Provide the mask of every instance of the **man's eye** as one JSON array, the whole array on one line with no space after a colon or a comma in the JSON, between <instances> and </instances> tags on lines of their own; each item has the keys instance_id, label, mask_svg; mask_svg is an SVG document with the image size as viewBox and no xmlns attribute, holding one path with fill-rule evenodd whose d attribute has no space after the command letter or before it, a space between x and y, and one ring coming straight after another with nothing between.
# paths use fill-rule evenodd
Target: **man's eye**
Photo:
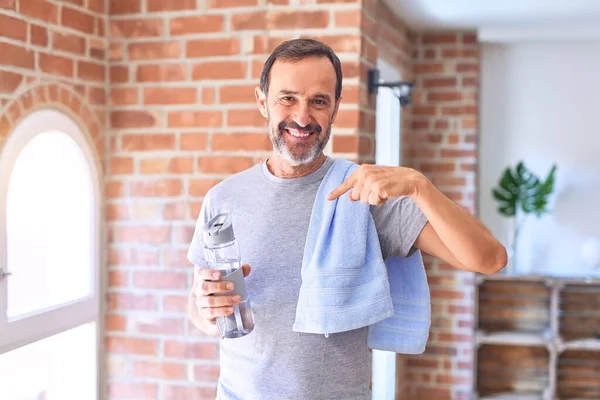
<instances>
[{"instance_id":1,"label":"man's eye","mask_svg":"<svg viewBox=\"0 0 600 400\"><path fill-rule=\"evenodd\" d=\"M293 97L289 96L286 96L282 97L282 100L285 101L292 101L293 99Z\"/></svg>"},{"instance_id":2,"label":"man's eye","mask_svg":"<svg viewBox=\"0 0 600 400\"><path fill-rule=\"evenodd\" d=\"M327 101L325 100L315 100L315 103L320 106L324 106L327 105Z\"/></svg>"}]
</instances>

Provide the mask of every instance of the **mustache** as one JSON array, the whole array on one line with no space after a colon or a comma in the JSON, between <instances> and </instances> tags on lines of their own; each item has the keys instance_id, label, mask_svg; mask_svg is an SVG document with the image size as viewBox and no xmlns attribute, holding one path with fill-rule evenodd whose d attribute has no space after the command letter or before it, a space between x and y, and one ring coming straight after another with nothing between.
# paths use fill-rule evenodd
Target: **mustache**
<instances>
[{"instance_id":1,"label":"mustache","mask_svg":"<svg viewBox=\"0 0 600 400\"><path fill-rule=\"evenodd\" d=\"M285 129L292 129L297 130L303 132L315 132L319 134L323 131L320 125L316 124L309 124L303 127L299 126L296 122L292 121L288 122L287 121L283 121L278 124L279 131L283 131Z\"/></svg>"}]
</instances>

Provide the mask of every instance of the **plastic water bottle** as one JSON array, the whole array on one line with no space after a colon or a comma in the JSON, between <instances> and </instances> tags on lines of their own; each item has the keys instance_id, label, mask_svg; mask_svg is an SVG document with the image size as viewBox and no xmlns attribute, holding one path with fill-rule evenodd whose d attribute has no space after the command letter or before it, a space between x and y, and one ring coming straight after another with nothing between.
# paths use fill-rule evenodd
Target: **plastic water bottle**
<instances>
[{"instance_id":1,"label":"plastic water bottle","mask_svg":"<svg viewBox=\"0 0 600 400\"><path fill-rule=\"evenodd\" d=\"M249 300L241 265L241 259L234 233L230 214L222 212L206 223L203 228L204 242L204 256L209 268L221 271L221 281L231 281L234 285L234 290L230 292L213 294L214 296L239 294L241 298L241 302L233 306L234 310L233 315L217 317L216 323L221 338L239 338L248 334L254 329L254 319Z\"/></svg>"}]
</instances>

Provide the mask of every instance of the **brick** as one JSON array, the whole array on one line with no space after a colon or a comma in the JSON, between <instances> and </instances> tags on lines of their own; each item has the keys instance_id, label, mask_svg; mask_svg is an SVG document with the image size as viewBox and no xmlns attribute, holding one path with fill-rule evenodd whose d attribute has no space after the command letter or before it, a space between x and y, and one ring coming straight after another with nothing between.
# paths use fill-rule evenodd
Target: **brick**
<instances>
[{"instance_id":1,"label":"brick","mask_svg":"<svg viewBox=\"0 0 600 400\"><path fill-rule=\"evenodd\" d=\"M168 113L168 127L181 128L204 127L221 127L223 120L222 111L172 111Z\"/></svg>"},{"instance_id":2,"label":"brick","mask_svg":"<svg viewBox=\"0 0 600 400\"><path fill-rule=\"evenodd\" d=\"M479 64L477 63L458 63L456 66L456 70L458 73L469 72L479 72Z\"/></svg>"},{"instance_id":3,"label":"brick","mask_svg":"<svg viewBox=\"0 0 600 400\"><path fill-rule=\"evenodd\" d=\"M130 398L151 400L150 399L159 399L158 390L158 383L131 382L108 381L108 396L112 399L130 399Z\"/></svg>"},{"instance_id":4,"label":"brick","mask_svg":"<svg viewBox=\"0 0 600 400\"><path fill-rule=\"evenodd\" d=\"M140 168L139 172L142 174L164 174L168 173L179 174L186 174L194 172L194 163L192 157L174 157L172 158L152 158L140 160Z\"/></svg>"},{"instance_id":5,"label":"brick","mask_svg":"<svg viewBox=\"0 0 600 400\"><path fill-rule=\"evenodd\" d=\"M194 230L195 230L194 226L180 226L173 229L173 237L174 243L179 244L183 244L188 246L192 239L194 234Z\"/></svg>"},{"instance_id":6,"label":"brick","mask_svg":"<svg viewBox=\"0 0 600 400\"><path fill-rule=\"evenodd\" d=\"M109 79L111 83L123 83L128 81L128 74L129 72L128 67L124 66L111 66L109 72Z\"/></svg>"},{"instance_id":7,"label":"brick","mask_svg":"<svg viewBox=\"0 0 600 400\"><path fill-rule=\"evenodd\" d=\"M129 60L152 60L176 58L180 57L182 50L181 44L177 42L145 42L141 43L132 43L128 45Z\"/></svg>"},{"instance_id":8,"label":"brick","mask_svg":"<svg viewBox=\"0 0 600 400\"><path fill-rule=\"evenodd\" d=\"M190 87L179 87L181 88L170 87L166 88L162 87L154 87L150 88L144 88L143 97L145 105L171 105L192 104L196 104L198 96L196 88Z\"/></svg>"},{"instance_id":9,"label":"brick","mask_svg":"<svg viewBox=\"0 0 600 400\"><path fill-rule=\"evenodd\" d=\"M30 24L30 30L31 28L30 37L30 41L32 45L44 47L48 46L48 31L45 27L34 24Z\"/></svg>"},{"instance_id":10,"label":"brick","mask_svg":"<svg viewBox=\"0 0 600 400\"><path fill-rule=\"evenodd\" d=\"M220 373L220 369L218 365L195 365L194 368L194 381L217 381Z\"/></svg>"},{"instance_id":11,"label":"brick","mask_svg":"<svg viewBox=\"0 0 600 400\"><path fill-rule=\"evenodd\" d=\"M105 212L107 220L111 221L126 220L131 218L129 205L125 204L108 204L105 208Z\"/></svg>"},{"instance_id":12,"label":"brick","mask_svg":"<svg viewBox=\"0 0 600 400\"><path fill-rule=\"evenodd\" d=\"M180 81L186 80L187 73L186 70L186 65L182 64L162 64L158 65L155 64L151 65L139 65L136 71L136 82L157 82Z\"/></svg>"},{"instance_id":13,"label":"brick","mask_svg":"<svg viewBox=\"0 0 600 400\"><path fill-rule=\"evenodd\" d=\"M62 6L62 23L64 26L72 28L89 34L93 34L95 30L95 20L93 16L87 13L82 12L68 7Z\"/></svg>"},{"instance_id":14,"label":"brick","mask_svg":"<svg viewBox=\"0 0 600 400\"><path fill-rule=\"evenodd\" d=\"M150 12L176 11L183 10L195 10L197 4L196 0L147 0L147 10Z\"/></svg>"},{"instance_id":15,"label":"brick","mask_svg":"<svg viewBox=\"0 0 600 400\"><path fill-rule=\"evenodd\" d=\"M217 343L210 343L206 342L202 343L195 343L188 341L165 340L164 345L164 356L168 357L192 360L198 360L205 359L212 360L216 358L217 354ZM173 397L177 399L181 397ZM185 396L180 398L186 398Z\"/></svg>"},{"instance_id":16,"label":"brick","mask_svg":"<svg viewBox=\"0 0 600 400\"><path fill-rule=\"evenodd\" d=\"M333 137L333 152L347 153L370 154L373 150L373 142L371 138L365 136L353 135L339 135Z\"/></svg>"},{"instance_id":17,"label":"brick","mask_svg":"<svg viewBox=\"0 0 600 400\"><path fill-rule=\"evenodd\" d=\"M231 127L267 127L267 119L263 117L261 113L256 109L229 109L227 112L227 125Z\"/></svg>"},{"instance_id":18,"label":"brick","mask_svg":"<svg viewBox=\"0 0 600 400\"><path fill-rule=\"evenodd\" d=\"M450 59L459 58L478 58L479 53L477 48L453 48L449 49L442 49L442 57Z\"/></svg>"},{"instance_id":19,"label":"brick","mask_svg":"<svg viewBox=\"0 0 600 400\"><path fill-rule=\"evenodd\" d=\"M445 106L441 108L441 114L447 116L470 115L477 115L478 111L477 106Z\"/></svg>"},{"instance_id":20,"label":"brick","mask_svg":"<svg viewBox=\"0 0 600 400\"><path fill-rule=\"evenodd\" d=\"M108 55L108 57L110 61L120 61L124 60L125 54L125 43L115 42L114 41L109 44Z\"/></svg>"},{"instance_id":21,"label":"brick","mask_svg":"<svg viewBox=\"0 0 600 400\"><path fill-rule=\"evenodd\" d=\"M427 89L432 88L438 88L455 87L457 84L457 77L441 77L439 78L429 78L423 79L422 83L422 87Z\"/></svg>"},{"instance_id":22,"label":"brick","mask_svg":"<svg viewBox=\"0 0 600 400\"><path fill-rule=\"evenodd\" d=\"M413 358L406 361L406 365L410 368L426 368L437 369L439 364L439 360L433 359L418 358Z\"/></svg>"},{"instance_id":23,"label":"brick","mask_svg":"<svg viewBox=\"0 0 600 400\"><path fill-rule=\"evenodd\" d=\"M132 322L134 332L146 334L171 335L182 335L184 332L184 319L180 317L160 318L157 316L143 316L137 317L133 316L129 318Z\"/></svg>"},{"instance_id":24,"label":"brick","mask_svg":"<svg viewBox=\"0 0 600 400\"><path fill-rule=\"evenodd\" d=\"M201 104L207 105L211 104L215 104L216 100L216 94L215 88L211 87L205 87L200 90L202 90L201 97Z\"/></svg>"},{"instance_id":25,"label":"brick","mask_svg":"<svg viewBox=\"0 0 600 400\"><path fill-rule=\"evenodd\" d=\"M106 332L117 332L126 330L127 320L125 316L119 315L107 315L105 320L106 322Z\"/></svg>"},{"instance_id":26,"label":"brick","mask_svg":"<svg viewBox=\"0 0 600 400\"><path fill-rule=\"evenodd\" d=\"M100 82L104 82L106 77L106 69L105 65L91 62L82 61L78 61L77 66L78 75L79 79L96 81Z\"/></svg>"},{"instance_id":27,"label":"brick","mask_svg":"<svg viewBox=\"0 0 600 400\"><path fill-rule=\"evenodd\" d=\"M442 148L441 151L441 157L446 158L472 158L477 157L477 153L478 154L476 150L456 149L450 149Z\"/></svg>"},{"instance_id":28,"label":"brick","mask_svg":"<svg viewBox=\"0 0 600 400\"><path fill-rule=\"evenodd\" d=\"M107 182L105 185L105 196L108 198L114 198L123 197L125 193L125 189L123 184L124 183L116 181L112 181L114 182Z\"/></svg>"},{"instance_id":29,"label":"brick","mask_svg":"<svg viewBox=\"0 0 600 400\"><path fill-rule=\"evenodd\" d=\"M209 39L191 40L186 43L186 57L191 58L211 57L218 56L225 56L236 55L240 53L240 43L238 38L220 38L218 39Z\"/></svg>"},{"instance_id":30,"label":"brick","mask_svg":"<svg viewBox=\"0 0 600 400\"><path fill-rule=\"evenodd\" d=\"M23 20L6 15L0 13L0 37L4 37L25 42L27 39L27 23Z\"/></svg>"},{"instance_id":31,"label":"brick","mask_svg":"<svg viewBox=\"0 0 600 400\"><path fill-rule=\"evenodd\" d=\"M339 110L336 118L335 125L336 127L345 128L357 128L359 124L359 114L360 116L359 110Z\"/></svg>"},{"instance_id":32,"label":"brick","mask_svg":"<svg viewBox=\"0 0 600 400\"><path fill-rule=\"evenodd\" d=\"M92 11L99 13L105 13L106 9L105 4L105 0L87 0L88 2L88 8Z\"/></svg>"},{"instance_id":33,"label":"brick","mask_svg":"<svg viewBox=\"0 0 600 400\"><path fill-rule=\"evenodd\" d=\"M178 220L182 221L185 220L189 220L189 204L186 202L178 202L174 203L166 203L163 208L162 215L162 219L170 221ZM185 266L189 266L189 262L188 264Z\"/></svg>"},{"instance_id":34,"label":"brick","mask_svg":"<svg viewBox=\"0 0 600 400\"><path fill-rule=\"evenodd\" d=\"M179 150L189 151L204 150L207 148L208 140L208 135L203 133L182 133L180 137L180 146Z\"/></svg>"},{"instance_id":35,"label":"brick","mask_svg":"<svg viewBox=\"0 0 600 400\"><path fill-rule=\"evenodd\" d=\"M343 35L334 35L320 36L312 37L326 44L331 47L334 52L339 53L359 53L361 49L361 37L358 35L350 35L347 34Z\"/></svg>"},{"instance_id":36,"label":"brick","mask_svg":"<svg viewBox=\"0 0 600 400\"><path fill-rule=\"evenodd\" d=\"M479 81L478 78L470 77L464 77L461 79L462 85L463 87L467 88L471 88L476 87L479 85Z\"/></svg>"},{"instance_id":37,"label":"brick","mask_svg":"<svg viewBox=\"0 0 600 400\"><path fill-rule=\"evenodd\" d=\"M130 38L151 37L164 36L164 21L161 19L155 18L157 19L137 19L115 20L111 21L110 25L112 37L123 39Z\"/></svg>"},{"instance_id":38,"label":"brick","mask_svg":"<svg viewBox=\"0 0 600 400\"><path fill-rule=\"evenodd\" d=\"M59 56L46 53L39 53L39 61L40 71L48 73L68 77L72 77L74 74L74 64L73 60L62 56Z\"/></svg>"},{"instance_id":39,"label":"brick","mask_svg":"<svg viewBox=\"0 0 600 400\"><path fill-rule=\"evenodd\" d=\"M136 87L114 87L110 89L110 105L134 105L139 103L138 88Z\"/></svg>"},{"instance_id":40,"label":"brick","mask_svg":"<svg viewBox=\"0 0 600 400\"><path fill-rule=\"evenodd\" d=\"M334 11L334 23L336 27L352 28L360 26L362 11L357 9L358 10L338 11Z\"/></svg>"},{"instance_id":41,"label":"brick","mask_svg":"<svg viewBox=\"0 0 600 400\"><path fill-rule=\"evenodd\" d=\"M207 8L223 8L244 7L258 6L258 0L207 0Z\"/></svg>"},{"instance_id":42,"label":"brick","mask_svg":"<svg viewBox=\"0 0 600 400\"><path fill-rule=\"evenodd\" d=\"M222 32L224 29L224 15L198 15L194 16L187 16L170 19L170 34L173 36L203 33L213 33Z\"/></svg>"},{"instance_id":43,"label":"brick","mask_svg":"<svg viewBox=\"0 0 600 400\"><path fill-rule=\"evenodd\" d=\"M109 0L109 14L135 14L141 12L141 0Z\"/></svg>"},{"instance_id":44,"label":"brick","mask_svg":"<svg viewBox=\"0 0 600 400\"><path fill-rule=\"evenodd\" d=\"M0 9L6 9L14 11L16 10L16 1L18 0L0 0Z\"/></svg>"},{"instance_id":45,"label":"brick","mask_svg":"<svg viewBox=\"0 0 600 400\"><path fill-rule=\"evenodd\" d=\"M131 182L130 195L137 197L169 197L181 195L183 186L182 181L178 179L167 179L169 180L151 181L145 181Z\"/></svg>"},{"instance_id":46,"label":"brick","mask_svg":"<svg viewBox=\"0 0 600 400\"><path fill-rule=\"evenodd\" d=\"M201 197L205 196L208 191L213 187L221 181L217 179L194 179L189 181L189 195L195 197Z\"/></svg>"},{"instance_id":47,"label":"brick","mask_svg":"<svg viewBox=\"0 0 600 400\"><path fill-rule=\"evenodd\" d=\"M423 163L421 166L420 171L424 173L445 172L453 172L457 169L454 163L445 163L441 162L439 163Z\"/></svg>"},{"instance_id":48,"label":"brick","mask_svg":"<svg viewBox=\"0 0 600 400\"><path fill-rule=\"evenodd\" d=\"M19 1L19 12L24 15L32 18L41 20L49 23L56 24L58 23L58 7L52 3L48 0L28 0L24 1Z\"/></svg>"},{"instance_id":49,"label":"brick","mask_svg":"<svg viewBox=\"0 0 600 400\"><path fill-rule=\"evenodd\" d=\"M429 63L416 63L413 68L415 74L428 73L443 73L445 70L445 64L443 63L427 62Z\"/></svg>"},{"instance_id":50,"label":"brick","mask_svg":"<svg viewBox=\"0 0 600 400\"><path fill-rule=\"evenodd\" d=\"M219 98L221 104L240 103L248 103L252 104L256 102L255 94L254 89L256 85L237 85L235 86L225 86L221 87L220 92Z\"/></svg>"},{"instance_id":51,"label":"brick","mask_svg":"<svg viewBox=\"0 0 600 400\"><path fill-rule=\"evenodd\" d=\"M217 151L268 151L272 150L272 143L267 133L260 133L256 134L248 133L244 133L226 134L219 133L213 134L212 141L212 150Z\"/></svg>"},{"instance_id":52,"label":"brick","mask_svg":"<svg viewBox=\"0 0 600 400\"><path fill-rule=\"evenodd\" d=\"M23 76L19 74L7 71L0 70L0 94L12 94L20 85L23 80ZM17 102L13 104L18 104Z\"/></svg>"},{"instance_id":53,"label":"brick","mask_svg":"<svg viewBox=\"0 0 600 400\"><path fill-rule=\"evenodd\" d=\"M190 267L191 265L187 258L187 249L180 250L176 249L167 249L163 252L164 262L165 266L170 267ZM170 203L174 205L179 203Z\"/></svg>"},{"instance_id":54,"label":"brick","mask_svg":"<svg viewBox=\"0 0 600 400\"><path fill-rule=\"evenodd\" d=\"M434 290L431 294L432 299L446 299L450 300L455 299L464 299L465 297L465 293L460 291L444 290Z\"/></svg>"},{"instance_id":55,"label":"brick","mask_svg":"<svg viewBox=\"0 0 600 400\"><path fill-rule=\"evenodd\" d=\"M128 243L138 243L155 245L168 243L170 235L170 228L162 226L120 226L115 228L114 240L117 242Z\"/></svg>"},{"instance_id":56,"label":"brick","mask_svg":"<svg viewBox=\"0 0 600 400\"><path fill-rule=\"evenodd\" d=\"M182 290L187 289L187 276L185 273L175 272L149 271L136 271L133 275L133 282L136 288L151 289L163 289Z\"/></svg>"},{"instance_id":57,"label":"brick","mask_svg":"<svg viewBox=\"0 0 600 400\"><path fill-rule=\"evenodd\" d=\"M152 311L157 310L158 305L156 296L148 294L140 294L124 293L118 292L120 293L108 293L108 309L114 311L116 310L121 311Z\"/></svg>"},{"instance_id":58,"label":"brick","mask_svg":"<svg viewBox=\"0 0 600 400\"><path fill-rule=\"evenodd\" d=\"M133 174L134 170L134 161L132 157L111 157L109 167L110 172L114 175L127 174Z\"/></svg>"},{"instance_id":59,"label":"brick","mask_svg":"<svg viewBox=\"0 0 600 400\"><path fill-rule=\"evenodd\" d=\"M247 66L246 62L236 61L223 61L219 62L208 62L194 65L192 68L192 80L219 80L238 79L242 79L246 77ZM261 70L262 68L262 62L261 64Z\"/></svg>"},{"instance_id":60,"label":"brick","mask_svg":"<svg viewBox=\"0 0 600 400\"><path fill-rule=\"evenodd\" d=\"M148 355L158 355L158 341L154 339L147 339L124 337L111 336L106 338L106 349L109 353L116 354Z\"/></svg>"},{"instance_id":61,"label":"brick","mask_svg":"<svg viewBox=\"0 0 600 400\"><path fill-rule=\"evenodd\" d=\"M86 54L86 39L83 37L75 34L63 32L52 32L52 49L59 50L82 55Z\"/></svg>"},{"instance_id":62,"label":"brick","mask_svg":"<svg viewBox=\"0 0 600 400\"><path fill-rule=\"evenodd\" d=\"M275 29L314 29L327 28L329 24L329 11L325 10L320 10L318 11L291 11L271 12L267 14L266 27L264 28L268 30Z\"/></svg>"},{"instance_id":63,"label":"brick","mask_svg":"<svg viewBox=\"0 0 600 400\"><path fill-rule=\"evenodd\" d=\"M119 249L111 248L109 251L109 264L115 266L154 266L159 265L159 253L157 250L145 249Z\"/></svg>"},{"instance_id":64,"label":"brick","mask_svg":"<svg viewBox=\"0 0 600 400\"><path fill-rule=\"evenodd\" d=\"M233 14L231 21L231 29L235 31L244 30L262 30L267 29L267 16L272 14L266 13L263 11L259 11L255 12L239 14Z\"/></svg>"},{"instance_id":65,"label":"brick","mask_svg":"<svg viewBox=\"0 0 600 400\"><path fill-rule=\"evenodd\" d=\"M231 174L240 172L253 166L254 164L252 158L240 156L205 156L198 159L198 166L199 172L208 173L212 173Z\"/></svg>"},{"instance_id":66,"label":"brick","mask_svg":"<svg viewBox=\"0 0 600 400\"><path fill-rule=\"evenodd\" d=\"M212 387L202 386L196 386L198 387L190 386L164 385L164 392L165 399L175 399L198 400L212 399L215 398L216 392L216 388Z\"/></svg>"},{"instance_id":67,"label":"brick","mask_svg":"<svg viewBox=\"0 0 600 400\"><path fill-rule=\"evenodd\" d=\"M465 44L477 44L478 42L477 38L477 34L473 33L463 33L462 36L462 43Z\"/></svg>"},{"instance_id":68,"label":"brick","mask_svg":"<svg viewBox=\"0 0 600 400\"><path fill-rule=\"evenodd\" d=\"M34 67L34 53L22 47L7 43L0 42L0 65L7 65L31 69L35 68Z\"/></svg>"},{"instance_id":69,"label":"brick","mask_svg":"<svg viewBox=\"0 0 600 400\"><path fill-rule=\"evenodd\" d=\"M128 128L136 128L153 127L157 125L159 121L156 115L146 111L132 110L126 111L114 111L110 113L110 119L111 127L119 129Z\"/></svg>"},{"instance_id":70,"label":"brick","mask_svg":"<svg viewBox=\"0 0 600 400\"><path fill-rule=\"evenodd\" d=\"M186 380L186 364L182 363L166 362L142 361L133 361L133 376L148 379L148 378L174 380Z\"/></svg>"},{"instance_id":71,"label":"brick","mask_svg":"<svg viewBox=\"0 0 600 400\"><path fill-rule=\"evenodd\" d=\"M346 3L344 4L356 3L360 3L360 0L316 0L316 3L319 4L339 4Z\"/></svg>"},{"instance_id":72,"label":"brick","mask_svg":"<svg viewBox=\"0 0 600 400\"><path fill-rule=\"evenodd\" d=\"M463 93L458 91L451 91L447 92L429 92L426 99L430 102L450 102L459 101L463 99Z\"/></svg>"},{"instance_id":73,"label":"brick","mask_svg":"<svg viewBox=\"0 0 600 400\"><path fill-rule=\"evenodd\" d=\"M427 45L431 44L432 45L438 45L457 44L458 40L458 35L454 33L426 33L422 35L422 44Z\"/></svg>"},{"instance_id":74,"label":"brick","mask_svg":"<svg viewBox=\"0 0 600 400\"><path fill-rule=\"evenodd\" d=\"M175 134L132 134L130 135L123 135L121 139L121 149L124 151L146 151L167 150L171 150L175 149Z\"/></svg>"},{"instance_id":75,"label":"brick","mask_svg":"<svg viewBox=\"0 0 600 400\"><path fill-rule=\"evenodd\" d=\"M168 312L187 313L188 296L169 296L165 295L163 298L163 311Z\"/></svg>"}]
</instances>

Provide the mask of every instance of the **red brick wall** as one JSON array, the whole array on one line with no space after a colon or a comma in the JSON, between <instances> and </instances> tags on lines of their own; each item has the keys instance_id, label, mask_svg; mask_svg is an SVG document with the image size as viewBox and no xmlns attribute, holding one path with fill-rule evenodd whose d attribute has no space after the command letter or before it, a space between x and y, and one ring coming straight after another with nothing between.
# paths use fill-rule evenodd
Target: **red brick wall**
<instances>
[{"instance_id":1,"label":"red brick wall","mask_svg":"<svg viewBox=\"0 0 600 400\"><path fill-rule=\"evenodd\" d=\"M111 398L201 399L213 397L218 371L217 340L203 336L186 319L186 298L193 278L186 254L202 200L208 189L228 175L249 167L270 154L271 146L266 130L266 124L255 104L253 89L258 82L263 63L275 46L285 39L301 36L317 37L331 45L344 62L344 104L339 113L332 144L334 153L356 159L361 149L371 157L373 144L361 142L358 109L360 32L357 20L360 10L359 2L340 4L322 1L300 6L279 0L258 7L259 0L205 0L203 9L195 9L197 1L113 0L110 9L110 112L111 148L107 179L107 215L110 232L109 255L109 304L107 340L109 355L109 390Z\"/></svg>"},{"instance_id":2,"label":"red brick wall","mask_svg":"<svg viewBox=\"0 0 600 400\"><path fill-rule=\"evenodd\" d=\"M412 37L414 48L415 102L412 106L411 129L406 130L403 142L411 166L423 172L448 196L474 213L476 209L476 189L478 118L479 54L475 35L467 33L449 33L418 34ZM405 393L409 399L469 399L472 382L474 299L473 274L456 270L429 256L426 260L432 299L432 330L426 353L420 356L406 357Z\"/></svg>"},{"instance_id":3,"label":"red brick wall","mask_svg":"<svg viewBox=\"0 0 600 400\"><path fill-rule=\"evenodd\" d=\"M32 109L44 107L58 108L70 114L96 144L99 158L103 158L105 148L104 129L106 106L106 41L105 35L106 13L103 0L82 0L62 1L40 0L0 0L0 147L14 126Z\"/></svg>"}]
</instances>

